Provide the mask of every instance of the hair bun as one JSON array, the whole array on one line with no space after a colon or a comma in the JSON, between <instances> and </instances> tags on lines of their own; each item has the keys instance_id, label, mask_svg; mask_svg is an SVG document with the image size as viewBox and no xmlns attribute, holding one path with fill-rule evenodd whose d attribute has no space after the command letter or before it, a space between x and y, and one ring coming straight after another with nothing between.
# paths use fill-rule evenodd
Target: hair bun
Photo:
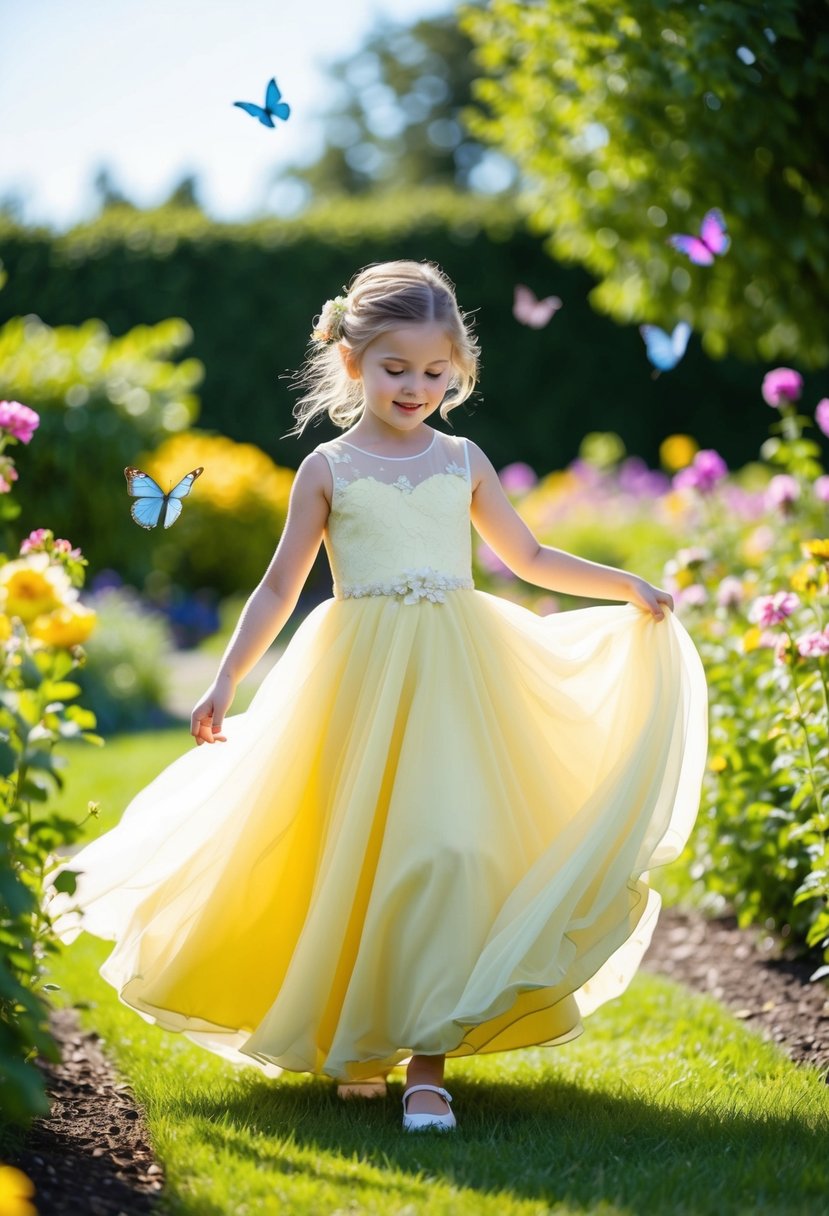
<instances>
[{"instance_id":1,"label":"hair bun","mask_svg":"<svg viewBox=\"0 0 829 1216\"><path fill-rule=\"evenodd\" d=\"M325 345L329 345L341 339L343 335L343 329L345 317L348 307L348 296L337 296L326 301L320 314L316 325L311 335L312 340Z\"/></svg>"}]
</instances>

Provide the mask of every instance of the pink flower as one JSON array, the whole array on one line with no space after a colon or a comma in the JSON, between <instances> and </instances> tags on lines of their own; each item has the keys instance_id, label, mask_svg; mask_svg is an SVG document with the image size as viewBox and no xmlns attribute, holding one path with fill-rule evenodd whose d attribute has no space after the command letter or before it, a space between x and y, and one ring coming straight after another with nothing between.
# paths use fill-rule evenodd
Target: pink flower
<instances>
[{"instance_id":1,"label":"pink flower","mask_svg":"<svg viewBox=\"0 0 829 1216\"><path fill-rule=\"evenodd\" d=\"M704 605L708 599L707 591L702 584L694 583L673 593L676 605L678 606L685 606L698 607Z\"/></svg>"},{"instance_id":2,"label":"pink flower","mask_svg":"<svg viewBox=\"0 0 829 1216\"><path fill-rule=\"evenodd\" d=\"M829 436L829 398L823 398L818 404L815 411L815 419L818 426L824 435Z\"/></svg>"},{"instance_id":3,"label":"pink flower","mask_svg":"<svg viewBox=\"0 0 829 1216\"><path fill-rule=\"evenodd\" d=\"M29 443L40 422L40 416L33 410L17 401L8 401L2 400L0 404L0 430L6 430L15 438L24 443Z\"/></svg>"},{"instance_id":4,"label":"pink flower","mask_svg":"<svg viewBox=\"0 0 829 1216\"><path fill-rule=\"evenodd\" d=\"M802 657L814 657L829 654L829 632L825 628L824 631L803 635L796 640L798 651Z\"/></svg>"},{"instance_id":5,"label":"pink flower","mask_svg":"<svg viewBox=\"0 0 829 1216\"><path fill-rule=\"evenodd\" d=\"M27 538L22 541L19 550L21 555L43 548L45 540L51 535L50 530L43 528L32 530Z\"/></svg>"},{"instance_id":6,"label":"pink flower","mask_svg":"<svg viewBox=\"0 0 829 1216\"><path fill-rule=\"evenodd\" d=\"M825 502L829 502L829 476L825 475L816 479L812 487L816 498L820 501Z\"/></svg>"},{"instance_id":7,"label":"pink flower","mask_svg":"<svg viewBox=\"0 0 829 1216\"><path fill-rule=\"evenodd\" d=\"M758 597L751 606L748 619L764 628L780 623L792 614L800 604L799 598L795 593L782 591L770 596Z\"/></svg>"},{"instance_id":8,"label":"pink flower","mask_svg":"<svg viewBox=\"0 0 829 1216\"><path fill-rule=\"evenodd\" d=\"M743 596L743 585L740 579L734 576L726 576L720 583L717 590L717 604L727 608L736 607L742 602Z\"/></svg>"},{"instance_id":9,"label":"pink flower","mask_svg":"<svg viewBox=\"0 0 829 1216\"><path fill-rule=\"evenodd\" d=\"M704 449L697 452L691 465L675 474L672 484L675 489L690 488L695 489L702 493L710 492L719 480L727 475L728 469L724 459L713 449Z\"/></svg>"},{"instance_id":10,"label":"pink flower","mask_svg":"<svg viewBox=\"0 0 829 1216\"><path fill-rule=\"evenodd\" d=\"M780 474L771 478L765 493L765 503L770 508L788 508L800 495L800 486L797 480L789 474Z\"/></svg>"},{"instance_id":11,"label":"pink flower","mask_svg":"<svg viewBox=\"0 0 829 1216\"><path fill-rule=\"evenodd\" d=\"M798 372L790 368L781 367L773 370L764 377L761 388L762 395L767 404L774 408L778 408L785 402L791 403L799 400L802 392L803 383L802 378Z\"/></svg>"},{"instance_id":12,"label":"pink flower","mask_svg":"<svg viewBox=\"0 0 829 1216\"><path fill-rule=\"evenodd\" d=\"M528 490L538 482L537 474L528 464L521 462L514 462L501 469L498 475L504 490L508 493L522 493Z\"/></svg>"}]
</instances>

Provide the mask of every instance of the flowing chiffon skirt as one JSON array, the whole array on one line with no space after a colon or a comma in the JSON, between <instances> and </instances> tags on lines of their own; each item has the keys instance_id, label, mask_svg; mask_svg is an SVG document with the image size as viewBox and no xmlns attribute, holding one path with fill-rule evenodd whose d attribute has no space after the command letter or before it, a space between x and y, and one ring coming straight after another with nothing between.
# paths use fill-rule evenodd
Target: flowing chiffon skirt
<instances>
[{"instance_id":1,"label":"flowing chiffon skirt","mask_svg":"<svg viewBox=\"0 0 829 1216\"><path fill-rule=\"evenodd\" d=\"M419 1052L455 1056L566 1042L581 1033L583 1016L626 989L647 947L661 905L646 872L679 856L696 817L707 742L706 687L700 659L682 624L669 612L661 623L631 605L597 606L544 617L483 591L454 590L442 604L405 605L388 595L326 601L309 614L262 684L246 712L225 718L226 743L190 748L136 796L117 825L57 868L81 871L75 895L52 893L48 906L66 943L82 930L118 943L99 970L125 1003L147 1018L239 1063L255 1063L274 1076L283 1068L358 1079Z\"/></svg>"}]
</instances>

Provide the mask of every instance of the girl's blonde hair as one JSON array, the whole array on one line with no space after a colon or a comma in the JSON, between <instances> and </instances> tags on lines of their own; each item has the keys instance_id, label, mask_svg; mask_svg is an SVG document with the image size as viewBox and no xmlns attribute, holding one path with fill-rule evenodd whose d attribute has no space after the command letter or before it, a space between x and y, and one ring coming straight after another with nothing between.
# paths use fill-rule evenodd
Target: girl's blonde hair
<instances>
[{"instance_id":1,"label":"girl's blonde hair","mask_svg":"<svg viewBox=\"0 0 829 1216\"><path fill-rule=\"evenodd\" d=\"M317 320L308 357L293 381L304 392L292 411L297 423L287 434L301 434L310 420L326 413L335 425L344 429L355 423L363 412L362 381L348 377L338 345L345 344L358 367L368 345L382 333L411 322L435 322L442 325L452 344L452 371L447 392L438 411L442 418L471 395L478 375L479 347L468 317L459 310L452 281L435 263L397 260L369 265L357 273L343 295L327 301Z\"/></svg>"}]
</instances>

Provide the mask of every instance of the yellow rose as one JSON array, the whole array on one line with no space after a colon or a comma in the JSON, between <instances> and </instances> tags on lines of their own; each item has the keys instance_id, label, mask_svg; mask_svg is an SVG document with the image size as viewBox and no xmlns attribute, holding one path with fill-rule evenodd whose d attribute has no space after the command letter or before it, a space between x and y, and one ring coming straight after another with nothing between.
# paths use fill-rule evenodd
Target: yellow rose
<instances>
[{"instance_id":1,"label":"yellow rose","mask_svg":"<svg viewBox=\"0 0 829 1216\"><path fill-rule=\"evenodd\" d=\"M659 457L663 467L669 471L676 471L686 467L691 463L699 448L695 440L689 435L679 433L670 435L661 443L659 450Z\"/></svg>"},{"instance_id":2,"label":"yellow rose","mask_svg":"<svg viewBox=\"0 0 829 1216\"><path fill-rule=\"evenodd\" d=\"M50 614L37 617L29 629L30 635L48 645L67 649L87 640L96 625L97 613L79 602L61 606Z\"/></svg>"}]
</instances>

